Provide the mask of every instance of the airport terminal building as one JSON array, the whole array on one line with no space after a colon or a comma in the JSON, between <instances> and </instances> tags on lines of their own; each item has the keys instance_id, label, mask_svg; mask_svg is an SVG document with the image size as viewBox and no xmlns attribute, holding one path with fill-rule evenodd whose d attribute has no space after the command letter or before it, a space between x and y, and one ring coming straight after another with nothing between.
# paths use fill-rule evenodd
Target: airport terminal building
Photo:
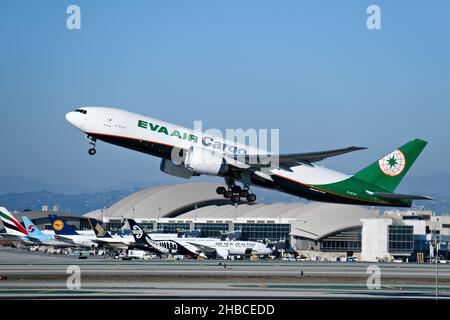
<instances>
[{"instance_id":1,"label":"airport terminal building","mask_svg":"<svg viewBox=\"0 0 450 320\"><path fill-rule=\"evenodd\" d=\"M157 230L169 233L196 231L202 237L222 237L237 234L243 240L262 241L285 252L295 252L307 258L335 259L339 257L354 256L366 261L389 260L396 258L415 260L418 252L429 256L430 244L430 237L426 237L426 219L404 219L394 211L382 215L379 211L358 206L331 204L312 202L307 204L301 203L286 204L282 203L266 204L257 203L233 205L215 193L216 184L203 182L195 183L161 186L142 190L123 199L111 207L90 212L86 216L98 219L104 223L109 230L116 231L123 227L123 218L132 218L143 225L148 231Z\"/></svg>"}]
</instances>

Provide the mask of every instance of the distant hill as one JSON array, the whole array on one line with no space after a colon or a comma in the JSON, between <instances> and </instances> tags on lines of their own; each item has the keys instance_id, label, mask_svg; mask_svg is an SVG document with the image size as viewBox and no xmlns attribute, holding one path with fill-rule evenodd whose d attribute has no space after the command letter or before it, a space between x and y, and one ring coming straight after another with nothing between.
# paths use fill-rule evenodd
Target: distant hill
<instances>
[{"instance_id":1,"label":"distant hill","mask_svg":"<svg viewBox=\"0 0 450 320\"><path fill-rule=\"evenodd\" d=\"M33 192L42 190L46 190L52 192L64 194L76 194L90 192L91 190L80 186L60 184L53 184L37 179L27 178L12 176L5 177L0 177L0 194L14 193Z\"/></svg>"},{"instance_id":2,"label":"distant hill","mask_svg":"<svg viewBox=\"0 0 450 320\"><path fill-rule=\"evenodd\" d=\"M35 211L36 210L41 210L43 205L48 205L50 210L54 206L58 206L59 210L76 214L83 214L101 208L109 207L123 198L139 190L138 188L132 188L128 189L104 192L86 193L71 195L65 195L46 191L42 191L18 193L12 193L0 195L0 204L10 210L22 211L28 209Z\"/></svg>"},{"instance_id":3,"label":"distant hill","mask_svg":"<svg viewBox=\"0 0 450 320\"><path fill-rule=\"evenodd\" d=\"M55 206L62 210L78 214L83 214L101 208L109 207L121 199L145 187L166 184L167 182L150 183L142 182L125 182L97 191L87 190L83 187L60 184L50 184L40 180L15 177L0 177L0 204L12 210L22 210L27 209L40 210L42 205ZM413 205L442 214L450 214L450 174L443 173L439 174L417 177L406 177L398 189L399 193L423 194L433 197L436 201L415 201ZM264 203L272 203L276 202L291 203L305 200L279 192L265 189L253 188L258 197L258 201ZM206 179L210 181L217 181L218 185L223 182L218 179ZM189 180L180 180L179 183L189 183Z\"/></svg>"}]
</instances>

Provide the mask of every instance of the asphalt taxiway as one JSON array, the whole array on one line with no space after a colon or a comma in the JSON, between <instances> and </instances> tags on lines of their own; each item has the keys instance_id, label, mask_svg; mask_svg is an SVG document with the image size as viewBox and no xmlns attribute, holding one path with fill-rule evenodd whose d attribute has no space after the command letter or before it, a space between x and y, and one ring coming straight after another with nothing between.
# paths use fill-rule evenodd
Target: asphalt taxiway
<instances>
[{"instance_id":1,"label":"asphalt taxiway","mask_svg":"<svg viewBox=\"0 0 450 320\"><path fill-rule=\"evenodd\" d=\"M423 298L435 299L436 295L436 266L431 264L387 263L382 264L354 263L259 261L138 260L124 261L92 256L85 260L81 260L74 256L56 255L19 251L12 249L0 249L0 275L8 279L0 282L0 298L62 298L110 298L114 297L129 298L293 298ZM444 299L450 299L450 265L439 264L438 297ZM67 288L68 267L76 265L80 269L81 289ZM367 280L373 273L367 270L369 266L376 266L380 272L380 288L367 287Z\"/></svg>"}]
</instances>

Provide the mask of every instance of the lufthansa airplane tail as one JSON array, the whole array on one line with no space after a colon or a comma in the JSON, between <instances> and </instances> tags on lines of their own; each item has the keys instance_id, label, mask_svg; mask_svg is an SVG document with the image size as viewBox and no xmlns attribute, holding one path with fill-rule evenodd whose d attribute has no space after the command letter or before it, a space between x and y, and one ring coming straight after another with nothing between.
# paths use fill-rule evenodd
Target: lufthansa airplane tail
<instances>
[{"instance_id":1,"label":"lufthansa airplane tail","mask_svg":"<svg viewBox=\"0 0 450 320\"><path fill-rule=\"evenodd\" d=\"M384 193L378 193L377 196L388 197L390 193L394 192L397 187L427 144L426 141L419 139L415 139L402 146L355 174L354 177L382 188L388 192ZM405 199L430 199L430 198L422 196L396 195L395 200L401 196Z\"/></svg>"},{"instance_id":2,"label":"lufthansa airplane tail","mask_svg":"<svg viewBox=\"0 0 450 320\"><path fill-rule=\"evenodd\" d=\"M52 225L52 227L56 235L78 235L78 234L73 226L69 225L62 219L58 216L53 214L49 214L48 216Z\"/></svg>"},{"instance_id":3,"label":"lufthansa airplane tail","mask_svg":"<svg viewBox=\"0 0 450 320\"><path fill-rule=\"evenodd\" d=\"M28 232L26 230L22 225L6 208L2 207L0 207L0 214L1 220L8 235L20 237L26 237L28 236Z\"/></svg>"}]
</instances>

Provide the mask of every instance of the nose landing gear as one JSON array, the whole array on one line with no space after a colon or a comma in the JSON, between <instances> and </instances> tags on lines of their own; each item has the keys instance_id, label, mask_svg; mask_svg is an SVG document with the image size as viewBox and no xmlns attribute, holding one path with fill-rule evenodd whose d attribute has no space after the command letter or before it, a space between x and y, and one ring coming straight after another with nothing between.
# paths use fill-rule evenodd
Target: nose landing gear
<instances>
[{"instance_id":1,"label":"nose landing gear","mask_svg":"<svg viewBox=\"0 0 450 320\"><path fill-rule=\"evenodd\" d=\"M244 187L239 186L235 184L234 180L229 179L225 179L227 186L227 188L226 188L222 186L217 187L216 192L219 195L223 195L224 197L225 198L230 199L232 203L239 203L241 199L241 198L245 198L248 202L254 202L256 199L256 195L250 192L249 187L248 185L244 185Z\"/></svg>"},{"instance_id":2,"label":"nose landing gear","mask_svg":"<svg viewBox=\"0 0 450 320\"><path fill-rule=\"evenodd\" d=\"M91 140L89 143L91 146L91 147L88 151L89 155L93 156L94 155L96 154L96 143L97 139L93 137L89 136L86 137Z\"/></svg>"}]
</instances>

